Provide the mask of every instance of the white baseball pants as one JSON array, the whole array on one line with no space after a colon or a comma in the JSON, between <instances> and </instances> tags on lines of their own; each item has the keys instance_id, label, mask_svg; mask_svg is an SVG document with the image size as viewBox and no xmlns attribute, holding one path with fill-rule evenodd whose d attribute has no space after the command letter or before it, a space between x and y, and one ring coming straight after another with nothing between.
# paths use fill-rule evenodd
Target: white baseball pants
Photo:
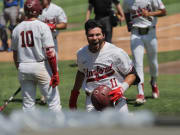
<instances>
[{"instance_id":1,"label":"white baseball pants","mask_svg":"<svg viewBox=\"0 0 180 135\"><path fill-rule=\"evenodd\" d=\"M157 77L158 75L158 66L157 53L157 49L158 45L156 35L156 29L151 27L148 33L149 34L143 35L139 35L137 29L132 29L131 38L131 49L133 57L134 64L138 74L141 80L138 86L138 88L142 87L142 85L140 84L144 83L144 75L143 66L144 50L145 48L147 55L150 69L150 73L151 77Z\"/></svg>"},{"instance_id":2,"label":"white baseball pants","mask_svg":"<svg viewBox=\"0 0 180 135\"><path fill-rule=\"evenodd\" d=\"M51 77L50 77L49 73L48 73L44 62L39 62L37 63L20 63L19 67L19 71L18 76L21 86L23 101L23 109L26 113L28 111L32 111L35 109L36 91L36 87L39 86L41 94L46 98L47 103L50 110L54 112L60 112L62 107L61 108L60 97L59 92L57 87L53 88L49 86Z\"/></svg>"}]
</instances>

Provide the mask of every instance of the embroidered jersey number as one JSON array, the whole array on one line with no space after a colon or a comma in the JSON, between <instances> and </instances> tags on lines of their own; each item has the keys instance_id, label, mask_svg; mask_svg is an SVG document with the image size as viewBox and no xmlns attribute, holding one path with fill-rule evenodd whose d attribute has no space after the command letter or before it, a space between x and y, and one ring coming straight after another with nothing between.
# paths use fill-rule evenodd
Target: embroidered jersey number
<instances>
[{"instance_id":1,"label":"embroidered jersey number","mask_svg":"<svg viewBox=\"0 0 180 135\"><path fill-rule=\"evenodd\" d=\"M21 34L22 43L22 47L33 47L34 46L34 42L33 33L32 31L25 31L27 32L22 31Z\"/></svg>"},{"instance_id":2,"label":"embroidered jersey number","mask_svg":"<svg viewBox=\"0 0 180 135\"><path fill-rule=\"evenodd\" d=\"M117 85L116 78L114 78L110 79L110 80L112 87L111 88L117 87Z\"/></svg>"}]
</instances>

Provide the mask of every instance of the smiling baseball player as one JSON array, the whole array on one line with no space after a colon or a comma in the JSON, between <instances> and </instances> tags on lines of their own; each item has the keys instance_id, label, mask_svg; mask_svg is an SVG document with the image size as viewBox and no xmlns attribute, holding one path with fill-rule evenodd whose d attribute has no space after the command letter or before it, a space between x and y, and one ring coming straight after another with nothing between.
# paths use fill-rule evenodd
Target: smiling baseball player
<instances>
[{"instance_id":1,"label":"smiling baseball player","mask_svg":"<svg viewBox=\"0 0 180 135\"><path fill-rule=\"evenodd\" d=\"M91 95L92 91L100 85L105 85L111 88L113 90L108 94L112 96L112 101L116 104L115 107L119 112L128 112L128 109L126 101L123 97L123 93L128 89L130 85L139 83L139 78L136 73L135 69L133 66L132 62L126 52L120 48L119 48L112 44L105 41L105 31L103 25L96 21L90 18L85 24L85 28L87 39L89 44L78 51L77 56L78 69L73 89L71 92L69 103L69 107L72 109L77 109L77 104L76 106L78 95L79 95L79 91L83 83L83 88L86 93L86 110L89 112L94 110L94 106L92 104L91 99Z\"/></svg>"},{"instance_id":2,"label":"smiling baseball player","mask_svg":"<svg viewBox=\"0 0 180 135\"><path fill-rule=\"evenodd\" d=\"M145 48L147 53L150 69L151 80L150 83L152 87L152 94L153 98L158 98L159 96L159 91L157 85L158 68L157 53L157 45L156 29L157 17L166 15L166 10L164 5L161 0L124 0L123 5L123 10L124 10L128 28L128 31L131 31L131 50L133 55L135 67L139 76L141 80L141 81L138 85L138 93L136 101L138 104L142 104L146 101L144 95L144 81L143 62L144 50Z\"/></svg>"},{"instance_id":3,"label":"smiling baseball player","mask_svg":"<svg viewBox=\"0 0 180 135\"><path fill-rule=\"evenodd\" d=\"M60 99L59 92L57 87L59 83L59 76L57 68L56 57L52 35L48 25L42 22L37 19L38 15L41 13L42 9L39 0L27 0L24 6L25 12L27 19L17 25L13 32L12 37L12 43L13 55L14 61L18 70L18 76L21 86L23 101L23 109L25 112L35 110L35 104L36 86L38 85L42 93L45 97L48 104L49 109L52 111L57 112L61 111ZM49 72L44 61L48 61L50 66Z\"/></svg>"}]
</instances>

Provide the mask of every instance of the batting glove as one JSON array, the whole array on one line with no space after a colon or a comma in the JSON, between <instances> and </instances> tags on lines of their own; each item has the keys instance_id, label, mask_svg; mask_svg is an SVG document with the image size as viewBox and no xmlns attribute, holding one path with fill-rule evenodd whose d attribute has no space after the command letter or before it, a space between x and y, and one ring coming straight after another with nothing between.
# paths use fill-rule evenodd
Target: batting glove
<instances>
[{"instance_id":1,"label":"batting glove","mask_svg":"<svg viewBox=\"0 0 180 135\"><path fill-rule=\"evenodd\" d=\"M47 25L50 27L51 31L54 31L56 29L56 25L54 24L48 23Z\"/></svg>"},{"instance_id":2,"label":"batting glove","mask_svg":"<svg viewBox=\"0 0 180 135\"><path fill-rule=\"evenodd\" d=\"M123 89L120 87L116 89L109 92L108 95L111 96L110 100L114 102L115 102L119 99L123 97L123 91L122 93Z\"/></svg>"},{"instance_id":3,"label":"batting glove","mask_svg":"<svg viewBox=\"0 0 180 135\"><path fill-rule=\"evenodd\" d=\"M51 77L50 86L52 86L54 88L59 84L60 80L59 81L59 76L58 72Z\"/></svg>"},{"instance_id":4,"label":"batting glove","mask_svg":"<svg viewBox=\"0 0 180 135\"><path fill-rule=\"evenodd\" d=\"M79 90L72 90L71 93L69 101L69 108L73 110L73 109L77 109L77 100L80 93Z\"/></svg>"}]
</instances>

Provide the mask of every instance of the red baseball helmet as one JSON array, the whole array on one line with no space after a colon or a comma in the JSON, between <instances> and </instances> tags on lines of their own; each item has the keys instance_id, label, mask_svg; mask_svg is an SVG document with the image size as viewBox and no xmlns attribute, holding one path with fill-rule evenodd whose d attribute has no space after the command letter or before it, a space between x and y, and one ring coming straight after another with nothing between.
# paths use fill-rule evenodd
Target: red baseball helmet
<instances>
[{"instance_id":1,"label":"red baseball helmet","mask_svg":"<svg viewBox=\"0 0 180 135\"><path fill-rule=\"evenodd\" d=\"M33 17L38 17L38 14L39 16L42 12L42 8L41 4L39 0L26 0L25 4L24 5L24 9L25 13L28 18Z\"/></svg>"},{"instance_id":2,"label":"red baseball helmet","mask_svg":"<svg viewBox=\"0 0 180 135\"><path fill-rule=\"evenodd\" d=\"M105 85L101 85L94 89L93 93L92 91L91 99L92 103L96 110L101 111L108 107L113 107L113 103L110 99L110 96L108 94L112 89L109 87Z\"/></svg>"}]
</instances>

